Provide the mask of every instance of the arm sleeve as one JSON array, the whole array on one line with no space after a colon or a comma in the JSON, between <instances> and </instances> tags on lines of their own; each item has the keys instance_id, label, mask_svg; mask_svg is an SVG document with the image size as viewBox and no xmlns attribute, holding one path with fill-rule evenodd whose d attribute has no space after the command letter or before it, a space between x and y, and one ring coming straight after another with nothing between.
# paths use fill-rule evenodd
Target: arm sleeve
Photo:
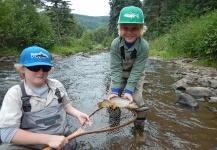
<instances>
[{"instance_id":1,"label":"arm sleeve","mask_svg":"<svg viewBox=\"0 0 217 150\"><path fill-rule=\"evenodd\" d=\"M121 87L122 70L122 62L121 55L119 51L119 48L120 50L117 40L119 39L115 39L115 41L114 39L111 45L110 56L110 68L111 74L112 88L116 89L120 89Z\"/></svg>"},{"instance_id":2,"label":"arm sleeve","mask_svg":"<svg viewBox=\"0 0 217 150\"><path fill-rule=\"evenodd\" d=\"M13 137L19 128L10 127L8 128L2 128L0 129L1 141L4 143L10 143Z\"/></svg>"},{"instance_id":3,"label":"arm sleeve","mask_svg":"<svg viewBox=\"0 0 217 150\"><path fill-rule=\"evenodd\" d=\"M19 85L16 85L9 89L7 93L5 95L2 105L0 113L0 128L14 127L18 127L19 129L21 120L22 114L22 102L20 96L21 98L21 93Z\"/></svg>"}]
</instances>

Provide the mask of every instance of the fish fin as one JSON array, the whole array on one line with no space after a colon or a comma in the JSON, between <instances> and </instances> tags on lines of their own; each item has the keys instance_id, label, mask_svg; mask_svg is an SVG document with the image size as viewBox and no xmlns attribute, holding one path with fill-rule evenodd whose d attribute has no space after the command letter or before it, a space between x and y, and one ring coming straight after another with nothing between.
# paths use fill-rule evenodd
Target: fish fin
<instances>
[{"instance_id":1,"label":"fish fin","mask_svg":"<svg viewBox=\"0 0 217 150\"><path fill-rule=\"evenodd\" d=\"M116 104L113 104L112 107L112 109L115 109L117 107Z\"/></svg>"},{"instance_id":2,"label":"fish fin","mask_svg":"<svg viewBox=\"0 0 217 150\"><path fill-rule=\"evenodd\" d=\"M102 108L102 102L98 102L98 104L97 102L98 108Z\"/></svg>"},{"instance_id":3,"label":"fish fin","mask_svg":"<svg viewBox=\"0 0 217 150\"><path fill-rule=\"evenodd\" d=\"M130 106L126 106L125 108L130 109Z\"/></svg>"}]
</instances>

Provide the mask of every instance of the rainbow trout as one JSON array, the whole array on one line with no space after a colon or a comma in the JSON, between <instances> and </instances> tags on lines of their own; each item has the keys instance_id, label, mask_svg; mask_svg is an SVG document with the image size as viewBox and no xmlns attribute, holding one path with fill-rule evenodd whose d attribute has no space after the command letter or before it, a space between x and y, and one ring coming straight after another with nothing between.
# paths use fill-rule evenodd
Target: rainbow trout
<instances>
[{"instance_id":1,"label":"rainbow trout","mask_svg":"<svg viewBox=\"0 0 217 150\"><path fill-rule=\"evenodd\" d=\"M103 100L105 101L99 102L97 103L99 108L106 107L112 107L110 108L115 109L117 107L124 107L132 109L137 108L139 108L135 102L129 103L130 102L129 100L118 97L115 97L111 99L110 102L107 100Z\"/></svg>"}]
</instances>

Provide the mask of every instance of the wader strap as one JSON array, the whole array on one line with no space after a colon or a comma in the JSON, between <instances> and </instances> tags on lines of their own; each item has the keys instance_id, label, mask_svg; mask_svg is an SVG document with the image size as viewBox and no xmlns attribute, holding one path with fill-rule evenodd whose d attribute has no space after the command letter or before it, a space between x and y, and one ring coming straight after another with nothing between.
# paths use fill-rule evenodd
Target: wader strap
<instances>
[{"instance_id":1,"label":"wader strap","mask_svg":"<svg viewBox=\"0 0 217 150\"><path fill-rule=\"evenodd\" d=\"M123 45L121 48L120 46L121 56L124 61L125 60L125 56L124 47Z\"/></svg>"},{"instance_id":2,"label":"wader strap","mask_svg":"<svg viewBox=\"0 0 217 150\"><path fill-rule=\"evenodd\" d=\"M137 57L137 53L136 49L134 49L131 54L130 57L131 59L135 59ZM121 48L120 46L121 56L124 61L125 60L125 56L124 47L123 45Z\"/></svg>"},{"instance_id":3,"label":"wader strap","mask_svg":"<svg viewBox=\"0 0 217 150\"><path fill-rule=\"evenodd\" d=\"M132 52L130 57L132 58L130 59L135 59L137 56L137 52L135 48Z\"/></svg>"},{"instance_id":4,"label":"wader strap","mask_svg":"<svg viewBox=\"0 0 217 150\"><path fill-rule=\"evenodd\" d=\"M29 99L30 101L31 96L29 95L27 95L24 85L24 82L22 82L21 81L20 86L22 92L22 96L21 99L23 102L22 109L23 107L24 112L30 112L31 110L31 105ZM60 92L58 88L56 88L55 94L58 98L58 102L61 103L62 103L62 98Z\"/></svg>"},{"instance_id":5,"label":"wader strap","mask_svg":"<svg viewBox=\"0 0 217 150\"><path fill-rule=\"evenodd\" d=\"M121 57L124 61L125 59L125 53L124 46L120 47L121 55ZM130 57L132 59L138 58L137 57L137 51L138 50L134 49L131 54ZM122 37L120 37L120 44L122 40ZM141 38L139 42L140 44L141 40Z\"/></svg>"},{"instance_id":6,"label":"wader strap","mask_svg":"<svg viewBox=\"0 0 217 150\"><path fill-rule=\"evenodd\" d=\"M58 98L58 102L61 103L62 103L62 98L60 92L58 88L56 88L56 90L55 94Z\"/></svg>"},{"instance_id":7,"label":"wader strap","mask_svg":"<svg viewBox=\"0 0 217 150\"><path fill-rule=\"evenodd\" d=\"M22 109L23 107L24 112L30 112L31 110L31 105L29 99L32 97L28 95L27 94L24 86L24 82L22 82L21 81L20 86L22 92L22 96L21 99L23 102Z\"/></svg>"}]
</instances>

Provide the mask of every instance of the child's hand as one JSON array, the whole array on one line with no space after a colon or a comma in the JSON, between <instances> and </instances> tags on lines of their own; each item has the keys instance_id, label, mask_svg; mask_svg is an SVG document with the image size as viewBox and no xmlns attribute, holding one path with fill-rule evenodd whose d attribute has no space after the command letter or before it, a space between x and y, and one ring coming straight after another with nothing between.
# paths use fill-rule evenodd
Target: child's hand
<instances>
[{"instance_id":1,"label":"child's hand","mask_svg":"<svg viewBox=\"0 0 217 150\"><path fill-rule=\"evenodd\" d=\"M133 102L133 98L131 94L125 93L123 97L124 98L129 100L131 104Z\"/></svg>"},{"instance_id":2,"label":"child's hand","mask_svg":"<svg viewBox=\"0 0 217 150\"><path fill-rule=\"evenodd\" d=\"M50 135L50 138L47 138L47 145L48 145L53 148L58 149L58 150L63 148L64 147L68 144L68 141L66 137L62 136L54 135Z\"/></svg>"},{"instance_id":3,"label":"child's hand","mask_svg":"<svg viewBox=\"0 0 217 150\"><path fill-rule=\"evenodd\" d=\"M77 119L78 117L79 122L83 125L87 125L91 126L92 124L92 123L89 118L89 116L81 112L78 116Z\"/></svg>"},{"instance_id":4,"label":"child's hand","mask_svg":"<svg viewBox=\"0 0 217 150\"><path fill-rule=\"evenodd\" d=\"M109 95L107 99L110 103L110 101L111 99L115 97L118 97L118 94L115 94L113 93Z\"/></svg>"}]
</instances>

